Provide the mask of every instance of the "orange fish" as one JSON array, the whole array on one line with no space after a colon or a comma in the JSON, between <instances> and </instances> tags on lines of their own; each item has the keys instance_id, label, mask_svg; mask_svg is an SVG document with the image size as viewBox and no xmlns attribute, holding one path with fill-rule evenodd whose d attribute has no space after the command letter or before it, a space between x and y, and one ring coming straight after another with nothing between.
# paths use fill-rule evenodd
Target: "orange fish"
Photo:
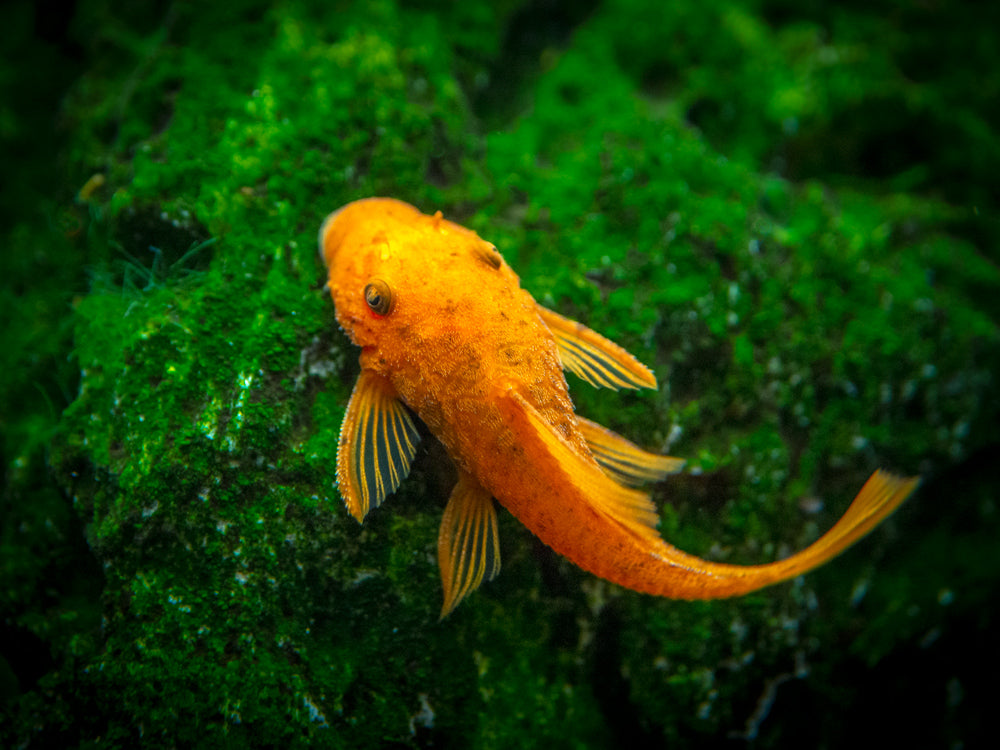
<instances>
[{"instance_id":1,"label":"orange fish","mask_svg":"<svg viewBox=\"0 0 1000 750\"><path fill-rule=\"evenodd\" d=\"M668 545L655 530L659 517L648 494L635 488L680 469L681 459L647 453L620 436L575 414L563 373L565 368L598 388L657 388L654 375L627 351L586 327L538 305L496 249L472 231L395 199L374 198L352 202L327 217L318 237L339 324L360 349L361 374L351 396L340 433L337 460L338 486L349 511L359 522L397 488L408 472L419 440L415 414L441 442L458 468L458 480L444 512L438 540L438 557L444 593L442 617L501 567L495 498L545 543L586 571L628 588L656 595L690 599L711 599L742 594L798 575L832 558L884 520L916 487L919 480L876 471L835 526L808 548L786 559L762 565L740 566L705 561Z\"/></svg>"}]
</instances>

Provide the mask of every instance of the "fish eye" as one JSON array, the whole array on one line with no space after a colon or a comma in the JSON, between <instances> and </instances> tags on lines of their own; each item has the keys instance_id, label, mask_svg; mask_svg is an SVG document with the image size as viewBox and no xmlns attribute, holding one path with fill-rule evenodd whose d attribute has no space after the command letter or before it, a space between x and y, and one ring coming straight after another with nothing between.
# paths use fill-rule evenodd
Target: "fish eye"
<instances>
[{"instance_id":1,"label":"fish eye","mask_svg":"<svg viewBox=\"0 0 1000 750\"><path fill-rule=\"evenodd\" d=\"M366 303L373 312L381 316L387 315L391 311L393 302L391 289L385 281L378 278L374 278L364 287L364 295Z\"/></svg>"}]
</instances>

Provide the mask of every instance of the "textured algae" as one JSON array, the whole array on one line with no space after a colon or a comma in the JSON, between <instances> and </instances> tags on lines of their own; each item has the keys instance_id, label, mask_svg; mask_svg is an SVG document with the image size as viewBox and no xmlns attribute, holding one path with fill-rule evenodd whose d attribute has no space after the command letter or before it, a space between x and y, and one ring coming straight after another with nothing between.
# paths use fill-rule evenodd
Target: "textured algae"
<instances>
[{"instance_id":1,"label":"textured algae","mask_svg":"<svg viewBox=\"0 0 1000 750\"><path fill-rule=\"evenodd\" d=\"M863 718L870 684L898 688L923 672L932 686L885 705L891 720L918 706L942 742L973 739L985 701L973 679L997 657L983 634L994 619L996 514L984 452L997 416L997 270L984 174L997 157L987 138L942 142L900 137L881 162L864 155L886 143L878 102L908 105L900 133L931 117L945 133L979 134L992 118L987 97L955 98L946 86L962 68L915 64L926 35L875 46L880 20L848 6L829 17L774 4L664 6L608 1L543 24L531 6L376 3L330 9L324 3L255 3L223 8L162 5L159 14L129 15L101 2L80 6L78 22L102 31L74 39L88 60L62 106L61 162L45 162L66 184L37 211L5 195L6 264L4 410L4 559L3 744L105 746L610 746L627 740L694 745L738 735L768 745L845 741L840 715ZM652 447L688 457L689 472L656 488L664 536L684 549L729 562L758 563L801 548L830 526L874 466L929 474L924 492L852 553L804 579L730 602L676 603L625 592L574 569L502 516L504 572L441 624L434 539L452 474L442 450L427 439L409 480L362 528L343 512L333 484L336 433L357 368L356 353L335 326L314 242L321 217L349 199L388 194L467 223L499 246L537 298L617 339L657 370L659 394L613 394L570 383L580 411ZM6 114L5 148L17 147L32 122L28 110ZM106 177L90 196L73 196L95 171ZM927 668L941 658L966 660L953 674ZM808 726L795 711L836 706ZM947 28L976 37L957 15ZM918 29L932 19L905 16Z\"/></svg>"}]
</instances>

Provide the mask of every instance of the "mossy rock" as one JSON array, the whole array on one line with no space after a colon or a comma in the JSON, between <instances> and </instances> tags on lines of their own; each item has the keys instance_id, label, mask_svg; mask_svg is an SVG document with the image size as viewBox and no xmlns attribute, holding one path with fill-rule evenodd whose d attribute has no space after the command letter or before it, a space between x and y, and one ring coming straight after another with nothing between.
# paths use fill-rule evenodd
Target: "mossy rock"
<instances>
[{"instance_id":1,"label":"mossy rock","mask_svg":"<svg viewBox=\"0 0 1000 750\"><path fill-rule=\"evenodd\" d=\"M745 738L758 746L844 744L851 720L867 718L878 687L911 701L878 699L897 745L909 738L972 743L988 696L974 682L996 660L997 518L993 496L998 354L995 198L985 183L1000 161L989 129L995 98L955 98L947 86L966 75L995 88L998 66L917 65L938 8L902 9L904 33L861 5L825 12L786 3L664 4L619 1L559 6L548 21L531 4L389 2L160 4L147 14L119 13L115 3L81 3L54 59L82 61L60 109L59 147L14 170L27 192L4 200L4 348L3 628L3 746L531 747L696 746ZM426 438L402 488L360 526L344 511L334 483L337 433L357 370L357 352L337 328L314 238L324 216L350 199L389 194L468 225L496 244L537 299L622 343L657 372L659 393L608 393L570 382L579 411L648 447L688 458L686 473L654 487L665 538L687 551L728 562L763 563L805 546L830 526L875 467L926 475L924 488L879 530L835 562L799 580L735 600L693 603L649 598L594 579L547 550L509 515L501 514L503 572L441 622L435 534L455 474L442 448ZM886 110L905 134L917 122L967 139L903 138L874 167L864 153L886 143ZM0 110L4 149L16 152L41 113ZM956 13L940 20L955 38L982 39L984 24ZM24 3L9 10L11 34L31 19ZM59 191L43 200L40 175L59 175ZM901 689L925 673L935 687ZM901 724L915 704L923 721ZM0 78L24 102L30 92Z\"/></svg>"}]
</instances>

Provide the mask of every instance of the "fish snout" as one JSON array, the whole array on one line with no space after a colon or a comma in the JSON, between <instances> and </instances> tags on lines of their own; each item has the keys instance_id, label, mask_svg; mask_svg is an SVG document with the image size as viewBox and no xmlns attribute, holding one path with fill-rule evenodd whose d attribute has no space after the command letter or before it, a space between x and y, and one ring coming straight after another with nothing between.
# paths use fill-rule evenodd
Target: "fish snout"
<instances>
[{"instance_id":1,"label":"fish snout","mask_svg":"<svg viewBox=\"0 0 1000 750\"><path fill-rule=\"evenodd\" d=\"M347 204L330 213L324 220L320 228L318 236L318 252L324 263L327 268L331 266L334 253L336 249L336 244L329 241L332 237L335 222L338 217L350 204Z\"/></svg>"}]
</instances>

